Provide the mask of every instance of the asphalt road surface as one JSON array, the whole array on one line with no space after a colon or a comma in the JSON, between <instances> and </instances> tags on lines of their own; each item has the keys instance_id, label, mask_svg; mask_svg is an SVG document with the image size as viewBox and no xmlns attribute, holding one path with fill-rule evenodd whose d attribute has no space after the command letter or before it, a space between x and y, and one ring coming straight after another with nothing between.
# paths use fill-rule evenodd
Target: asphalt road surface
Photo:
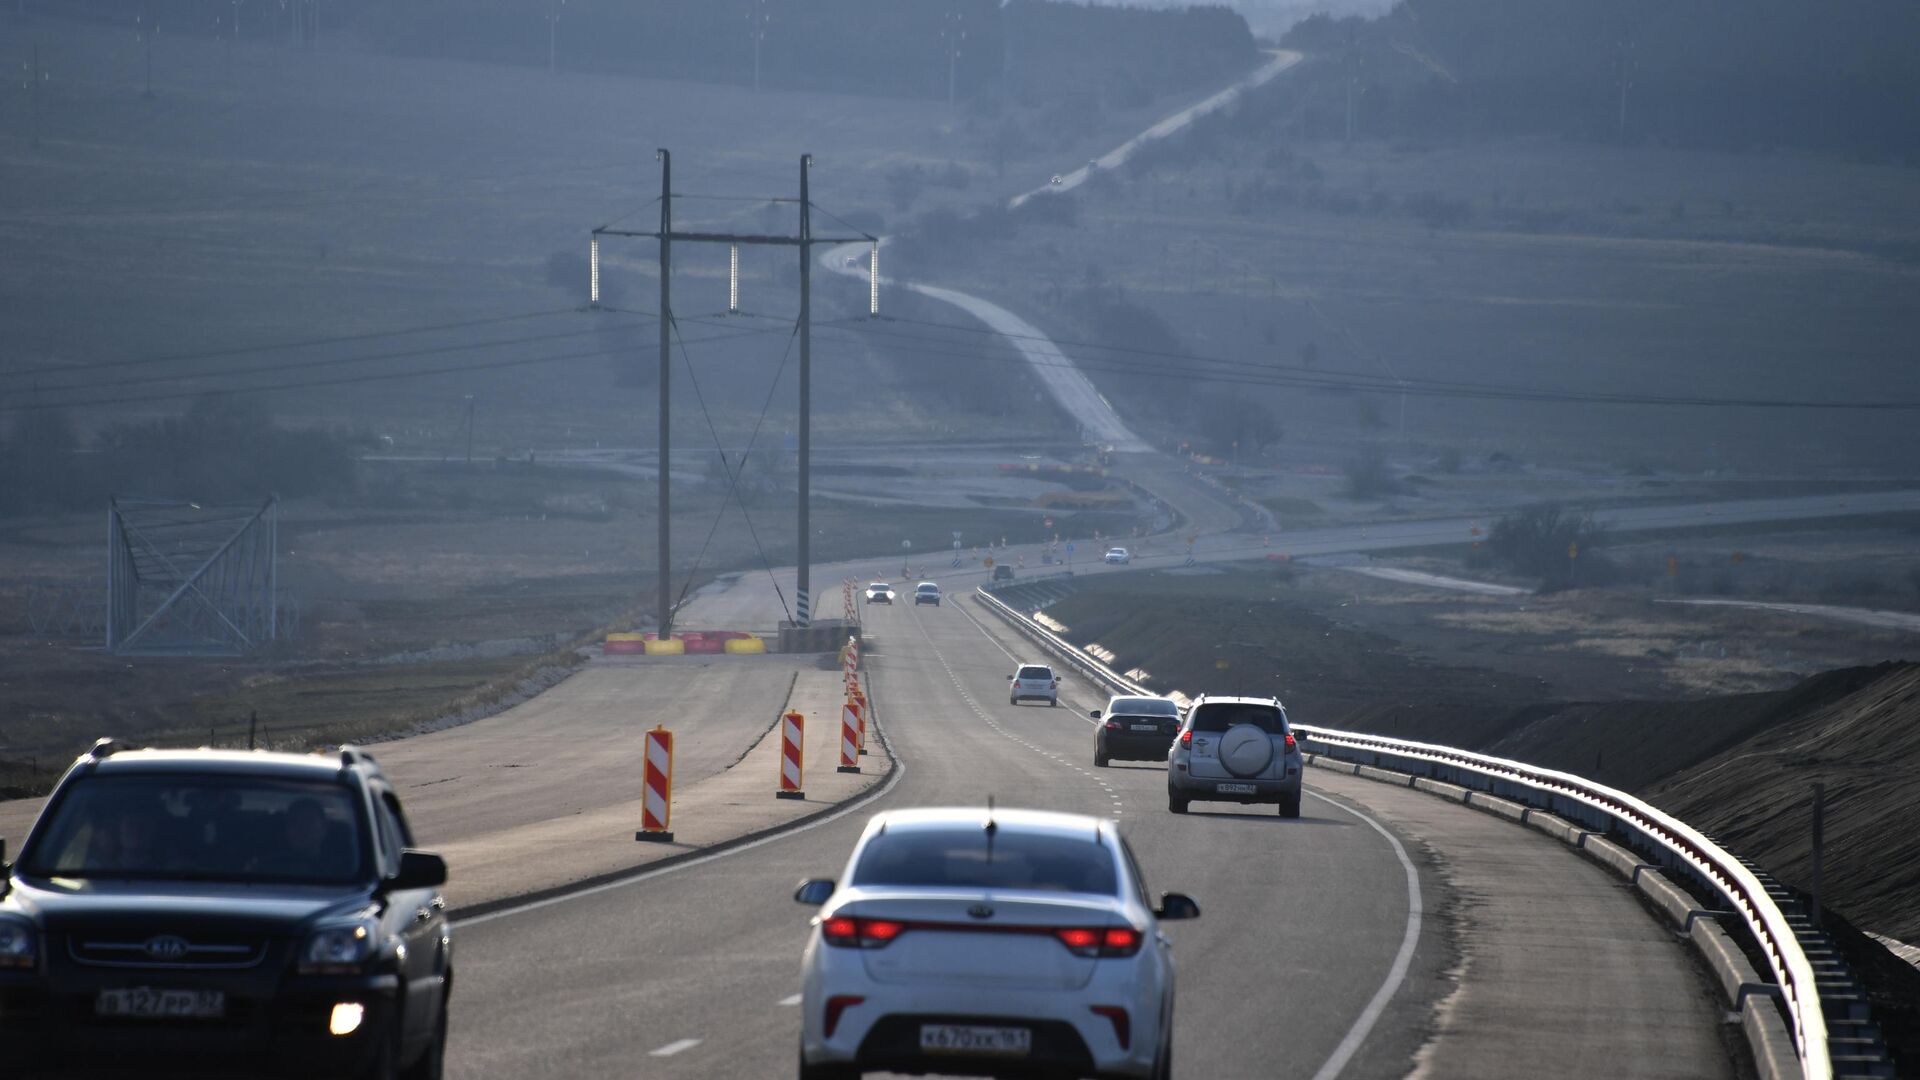
<instances>
[{"instance_id":1,"label":"asphalt road surface","mask_svg":"<svg viewBox=\"0 0 1920 1080\"><path fill-rule=\"evenodd\" d=\"M1456 898L1429 849L1451 844L1465 853L1470 888L1474 847L1445 830L1460 830L1497 854L1510 842L1534 852L1516 933L1488 923L1471 954L1563 1025L1581 1001L1631 1003L1587 1018L1605 1046L1643 1044L1678 1063L1675 1076L1725 1073L1707 997L1680 950L1624 890L1606 889L1597 870L1564 850L1541 853L1542 837L1433 798L1410 802L1399 813L1420 830L1422 814L1446 827L1415 843L1396 826L1328 794L1336 781L1313 775L1303 818L1287 822L1270 807L1202 806L1183 818L1166 811L1162 765L1093 768L1090 708L1105 698L1070 680L1060 708L1006 703L1006 678L1019 645L963 602L933 608L899 607L870 614L867 663L881 725L904 768L871 802L797 833L576 898L482 917L458 925L460 961L449 1069L459 1077L765 1077L793 1075L798 1035L798 965L809 912L789 898L804 876L837 876L865 819L876 809L922 805L1025 805L1115 817L1140 854L1151 889L1188 891L1202 904L1202 919L1169 927L1180 969L1175 1062L1179 1075L1223 1078L1405 1076L1435 1019L1434 1004L1454 989L1468 937L1449 934ZM1579 981L1577 998L1547 1002L1538 987L1563 984L1569 950L1542 950L1542 923L1558 926L1549 898L1556 890L1591 900L1602 912L1583 914L1570 945L1576 955L1600 939L1644 938L1642 950L1600 979ZM1620 1062L1604 1054L1561 1075L1602 1075ZM1475 1075L1478 1052L1456 1041L1470 1068L1431 1075ZM1538 955L1550 968L1531 983L1518 971ZM1486 888L1478 908L1499 912L1498 888ZM1507 1016L1499 995L1468 1002ZM1532 1036L1547 1053L1559 1036L1545 1027Z\"/></svg>"}]
</instances>

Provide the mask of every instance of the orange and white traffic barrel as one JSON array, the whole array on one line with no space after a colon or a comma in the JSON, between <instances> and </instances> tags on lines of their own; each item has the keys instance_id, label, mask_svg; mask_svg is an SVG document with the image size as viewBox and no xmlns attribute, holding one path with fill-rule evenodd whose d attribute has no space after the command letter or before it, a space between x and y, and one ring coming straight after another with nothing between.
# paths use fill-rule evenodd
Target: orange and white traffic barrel
<instances>
[{"instance_id":1,"label":"orange and white traffic barrel","mask_svg":"<svg viewBox=\"0 0 1920 1080\"><path fill-rule=\"evenodd\" d=\"M860 722L860 713L857 703L850 697L843 707L842 716L838 772L847 773L857 773L861 771L858 760L861 750L858 740L858 730Z\"/></svg>"},{"instance_id":2,"label":"orange and white traffic barrel","mask_svg":"<svg viewBox=\"0 0 1920 1080\"><path fill-rule=\"evenodd\" d=\"M791 799L802 799L806 797L802 788L804 744L804 715L796 711L785 713L780 724L782 736L779 781L775 797Z\"/></svg>"},{"instance_id":3,"label":"orange and white traffic barrel","mask_svg":"<svg viewBox=\"0 0 1920 1080\"><path fill-rule=\"evenodd\" d=\"M670 829L673 746L673 733L659 726L645 734L645 756L643 776L642 829L634 835L636 840L666 842L674 840Z\"/></svg>"}]
</instances>

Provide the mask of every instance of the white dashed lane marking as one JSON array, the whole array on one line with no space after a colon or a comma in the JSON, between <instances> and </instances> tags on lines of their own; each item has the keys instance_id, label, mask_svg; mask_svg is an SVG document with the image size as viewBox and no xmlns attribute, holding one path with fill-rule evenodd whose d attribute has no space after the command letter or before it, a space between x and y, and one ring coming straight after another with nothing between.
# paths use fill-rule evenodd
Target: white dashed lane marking
<instances>
[{"instance_id":1,"label":"white dashed lane marking","mask_svg":"<svg viewBox=\"0 0 1920 1080\"><path fill-rule=\"evenodd\" d=\"M778 1004L784 1007L790 1007L797 1006L801 1003L803 999L801 994L794 994L780 1000Z\"/></svg>"},{"instance_id":2,"label":"white dashed lane marking","mask_svg":"<svg viewBox=\"0 0 1920 1080\"><path fill-rule=\"evenodd\" d=\"M699 1045L703 1040L695 1038L687 1038L670 1043L649 1052L649 1056L658 1057L668 1057L676 1055Z\"/></svg>"}]
</instances>

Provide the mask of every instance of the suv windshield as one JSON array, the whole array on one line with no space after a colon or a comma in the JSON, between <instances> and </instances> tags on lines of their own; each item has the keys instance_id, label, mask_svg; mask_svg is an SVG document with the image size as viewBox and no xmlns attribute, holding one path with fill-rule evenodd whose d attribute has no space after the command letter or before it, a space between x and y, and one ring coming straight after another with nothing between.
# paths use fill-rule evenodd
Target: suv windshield
<instances>
[{"instance_id":1,"label":"suv windshield","mask_svg":"<svg viewBox=\"0 0 1920 1080\"><path fill-rule=\"evenodd\" d=\"M97 775L73 782L36 834L31 850L23 853L22 873L40 877L119 878L344 884L372 877L351 789L339 785L262 777L141 775L104 777Z\"/></svg>"},{"instance_id":2,"label":"suv windshield","mask_svg":"<svg viewBox=\"0 0 1920 1080\"><path fill-rule=\"evenodd\" d=\"M888 832L869 841L853 874L853 884L864 886L911 886L997 888L1116 895L1118 886L1111 850L1087 836L1070 837L999 830L993 833L975 825L965 828Z\"/></svg>"},{"instance_id":3,"label":"suv windshield","mask_svg":"<svg viewBox=\"0 0 1920 1080\"><path fill-rule=\"evenodd\" d=\"M1053 678L1050 668L1042 666L1029 666L1020 667L1017 677L1022 680L1047 680Z\"/></svg>"},{"instance_id":4,"label":"suv windshield","mask_svg":"<svg viewBox=\"0 0 1920 1080\"><path fill-rule=\"evenodd\" d=\"M1203 703L1194 708L1192 730L1199 732L1224 732L1237 725L1252 724L1269 733L1277 735L1285 732L1284 711L1271 704L1245 703Z\"/></svg>"}]
</instances>

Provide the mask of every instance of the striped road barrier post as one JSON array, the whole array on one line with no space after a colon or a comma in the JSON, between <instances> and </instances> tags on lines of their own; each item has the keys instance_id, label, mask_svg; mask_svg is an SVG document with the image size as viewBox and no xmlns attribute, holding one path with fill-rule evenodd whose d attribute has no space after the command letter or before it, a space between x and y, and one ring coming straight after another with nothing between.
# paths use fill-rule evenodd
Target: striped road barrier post
<instances>
[{"instance_id":1,"label":"striped road barrier post","mask_svg":"<svg viewBox=\"0 0 1920 1080\"><path fill-rule=\"evenodd\" d=\"M855 717L857 722L856 743L858 750L858 754L863 755L867 753L865 736L867 728L866 719L870 710L864 694L856 687L853 697L853 703L855 707Z\"/></svg>"},{"instance_id":2,"label":"striped road barrier post","mask_svg":"<svg viewBox=\"0 0 1920 1080\"><path fill-rule=\"evenodd\" d=\"M634 835L637 841L671 842L675 836L670 829L672 773L673 769L673 734L663 727L657 726L645 735L645 757L643 778L642 829Z\"/></svg>"},{"instance_id":3,"label":"striped road barrier post","mask_svg":"<svg viewBox=\"0 0 1920 1080\"><path fill-rule=\"evenodd\" d=\"M805 794L802 786L803 772L804 734L805 717L801 712L793 711L784 714L781 725L782 739L779 779L775 797L786 799L805 799Z\"/></svg>"},{"instance_id":4,"label":"striped road barrier post","mask_svg":"<svg viewBox=\"0 0 1920 1080\"><path fill-rule=\"evenodd\" d=\"M838 773L857 773L861 771L858 759L861 750L858 744L859 709L855 701L850 697L843 706Z\"/></svg>"}]
</instances>

